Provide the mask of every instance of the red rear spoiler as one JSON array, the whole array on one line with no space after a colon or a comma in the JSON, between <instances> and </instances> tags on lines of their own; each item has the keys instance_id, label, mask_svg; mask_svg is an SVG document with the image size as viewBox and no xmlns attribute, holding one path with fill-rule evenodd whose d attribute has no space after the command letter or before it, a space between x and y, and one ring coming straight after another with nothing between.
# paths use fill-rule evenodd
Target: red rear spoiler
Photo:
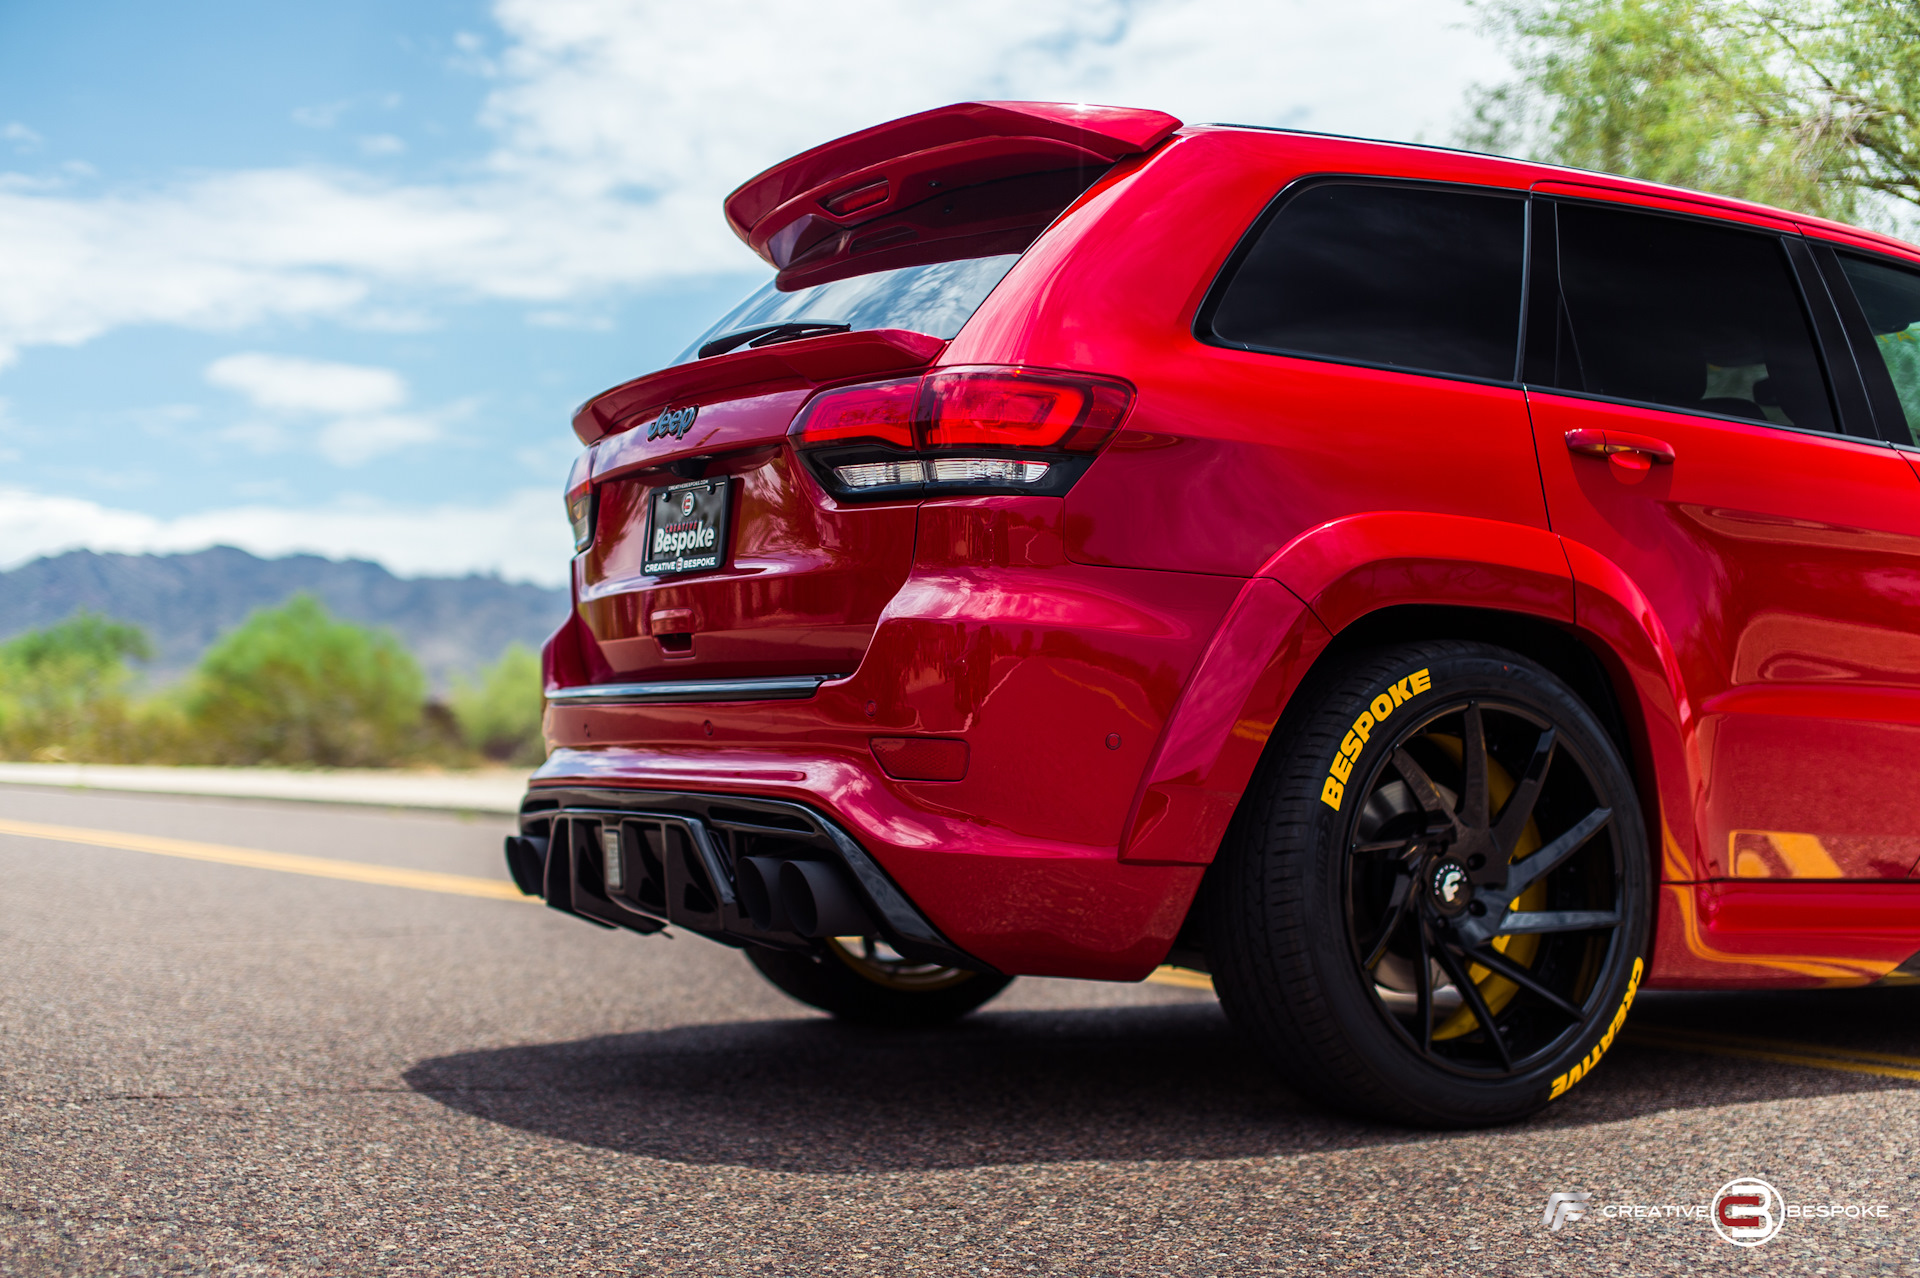
<instances>
[{"instance_id":1,"label":"red rear spoiler","mask_svg":"<svg viewBox=\"0 0 1920 1278\"><path fill-rule=\"evenodd\" d=\"M1072 169L1104 169L1123 156L1151 149L1180 127L1181 121L1162 112L1140 109L1055 103L977 102L940 107L849 135L781 162L738 188L725 201L726 218L738 236L773 267L784 272L802 254L835 231L874 220L920 203L944 191L997 180Z\"/></svg>"},{"instance_id":2,"label":"red rear spoiler","mask_svg":"<svg viewBox=\"0 0 1920 1278\"><path fill-rule=\"evenodd\" d=\"M809 387L851 377L911 371L930 362L947 344L937 337L903 330L883 329L834 334L734 352L674 366L634 380L600 394L579 407L573 417L574 433L588 446L608 435L618 433L665 407L751 386L763 391Z\"/></svg>"}]
</instances>

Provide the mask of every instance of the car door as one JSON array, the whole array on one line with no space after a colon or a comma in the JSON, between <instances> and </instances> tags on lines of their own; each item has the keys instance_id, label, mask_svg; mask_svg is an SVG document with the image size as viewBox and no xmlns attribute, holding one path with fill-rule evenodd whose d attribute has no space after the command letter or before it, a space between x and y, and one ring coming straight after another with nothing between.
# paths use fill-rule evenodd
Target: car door
<instances>
[{"instance_id":1,"label":"car door","mask_svg":"<svg viewBox=\"0 0 1920 1278\"><path fill-rule=\"evenodd\" d=\"M1907 463L1865 424L1864 400L1826 292L1797 236L1778 230L1595 202L1536 199L1534 270L1526 362L1529 402L1553 530L1614 560L1644 591L1671 641L1688 696L1683 718L1702 769L1694 796L1698 875L1735 878L1882 879L1904 877L1920 856L1920 787L1912 783L1920 742L1908 699L1920 689L1920 510ZM1820 338L1841 357L1829 373Z\"/></svg>"},{"instance_id":2,"label":"car door","mask_svg":"<svg viewBox=\"0 0 1920 1278\"><path fill-rule=\"evenodd\" d=\"M1911 262L1814 243L1810 249L1839 307L1840 316L1860 372L1879 435L1893 444L1916 473L1916 484L1920 486L1920 267ZM1909 707L1910 717L1920 721L1920 697ZM1916 862L1908 877L1920 876L1920 862Z\"/></svg>"}]
</instances>

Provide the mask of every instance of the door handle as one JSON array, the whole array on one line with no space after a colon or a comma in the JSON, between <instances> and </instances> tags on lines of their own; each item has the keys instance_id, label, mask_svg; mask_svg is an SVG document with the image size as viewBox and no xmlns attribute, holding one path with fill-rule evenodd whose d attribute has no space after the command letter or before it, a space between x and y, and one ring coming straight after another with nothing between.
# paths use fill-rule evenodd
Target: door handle
<instances>
[{"instance_id":1,"label":"door handle","mask_svg":"<svg viewBox=\"0 0 1920 1278\"><path fill-rule=\"evenodd\" d=\"M1663 441L1649 436L1619 431L1582 428L1567 431L1565 435L1566 446L1574 453L1606 459L1624 477L1640 478L1655 464L1671 464L1675 458L1674 448Z\"/></svg>"}]
</instances>

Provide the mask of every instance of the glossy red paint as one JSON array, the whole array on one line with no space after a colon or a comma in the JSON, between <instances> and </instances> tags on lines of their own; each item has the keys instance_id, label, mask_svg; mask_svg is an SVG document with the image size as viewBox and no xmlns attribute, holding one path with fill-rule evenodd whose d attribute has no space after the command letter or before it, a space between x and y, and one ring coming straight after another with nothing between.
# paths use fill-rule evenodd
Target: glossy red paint
<instances>
[{"instance_id":1,"label":"glossy red paint","mask_svg":"<svg viewBox=\"0 0 1920 1278\"><path fill-rule=\"evenodd\" d=\"M735 231L784 267L776 237L806 218L840 229L897 212L916 173L1028 175L1076 150L1112 168L1064 209L945 348L906 334L846 334L718 357L630 383L591 402L576 420L600 495L599 537L575 565L576 612L547 648L548 685L779 673L839 675L807 700L549 708L551 756L534 781L761 796L806 804L846 828L953 943L1004 971L1137 979L1163 959L1288 699L1332 643L1387 606L1434 605L1551 625L1593 653L1618 700L1663 884L1649 983L1673 987L1857 983L1880 978L1920 948L1920 885L1898 882L1920 859L1920 791L1908 782L1920 719L1920 477L1888 446L1491 384L1212 347L1193 336L1196 311L1237 242L1277 193L1307 175L1356 174L1603 199L1792 232L1913 258L1912 246L1734 201L1488 157L1273 131L1173 127L1170 117L1134 112L1091 124L1027 107L972 104L870 130L779 165L729 199ZM1135 390L1129 417L1068 495L839 504L811 479L785 432L819 388L974 365L1021 366L1125 379ZM732 478L738 503L731 561L713 574L662 581L638 570L639 500L686 462ZM883 767L874 741L931 739L964 745L959 780L907 780ZM697 403L695 427L681 439L644 439L653 414ZM692 637L684 652L660 645L655 625Z\"/></svg>"},{"instance_id":2,"label":"glossy red paint","mask_svg":"<svg viewBox=\"0 0 1920 1278\"><path fill-rule=\"evenodd\" d=\"M852 134L791 158L747 182L727 197L724 211L734 232L769 264L783 269L808 245L807 235L875 220L882 215L925 199L933 192L1039 172L1086 166L1102 168L1124 155L1149 150L1180 126L1178 119L1157 111L1078 104L977 102L936 108Z\"/></svg>"},{"instance_id":3,"label":"glossy red paint","mask_svg":"<svg viewBox=\"0 0 1920 1278\"><path fill-rule=\"evenodd\" d=\"M1696 844L1687 850L1694 878L1745 877L1900 878L1920 856L1920 793L1910 782L1920 728L1907 719L1920 692L1920 641L1910 630L1920 590L1920 490L1898 453L1878 443L1535 392L1532 396L1542 471L1559 533L1610 559L1641 588L1663 625L1692 706L1702 781L1695 803ZM1566 436L1579 430L1655 437L1674 457L1627 484L1606 464L1569 447ZM1739 857L1739 840L1772 832L1814 839L1801 858Z\"/></svg>"}]
</instances>

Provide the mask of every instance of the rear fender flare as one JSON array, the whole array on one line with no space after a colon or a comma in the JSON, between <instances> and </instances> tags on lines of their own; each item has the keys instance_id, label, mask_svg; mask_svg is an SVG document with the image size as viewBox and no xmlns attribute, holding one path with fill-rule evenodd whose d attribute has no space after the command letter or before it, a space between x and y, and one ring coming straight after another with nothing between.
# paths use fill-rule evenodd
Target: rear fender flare
<instances>
[{"instance_id":1,"label":"rear fender flare","mask_svg":"<svg viewBox=\"0 0 1920 1278\"><path fill-rule=\"evenodd\" d=\"M1121 860L1140 863L1209 864L1286 703L1335 635L1377 608L1414 604L1469 606L1528 613L1564 623L1574 622L1573 577L1557 536L1543 529L1477 518L1420 512L1378 512L1331 521L1305 532L1282 548L1249 580L1190 677L1139 786L1121 846Z\"/></svg>"}]
</instances>

